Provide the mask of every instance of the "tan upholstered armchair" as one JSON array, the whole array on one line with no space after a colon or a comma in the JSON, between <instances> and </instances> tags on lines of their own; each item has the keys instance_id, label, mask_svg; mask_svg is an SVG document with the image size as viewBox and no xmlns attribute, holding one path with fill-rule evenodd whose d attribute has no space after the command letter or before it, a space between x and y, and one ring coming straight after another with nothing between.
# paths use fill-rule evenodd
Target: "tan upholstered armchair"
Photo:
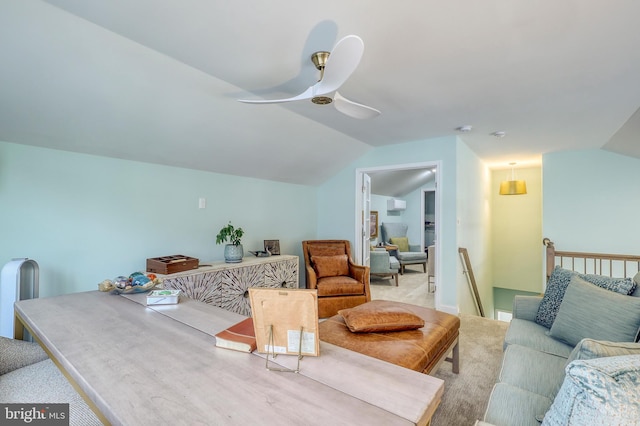
<instances>
[{"instance_id":1,"label":"tan upholstered armchair","mask_svg":"<svg viewBox=\"0 0 640 426\"><path fill-rule=\"evenodd\" d=\"M309 240L301 242L305 261L305 271L307 288L316 289L318 296L318 309L320 319L335 315L339 310L354 307L369 301L371 297L369 283L369 267L355 264L352 259L349 240Z\"/></svg>"}]
</instances>

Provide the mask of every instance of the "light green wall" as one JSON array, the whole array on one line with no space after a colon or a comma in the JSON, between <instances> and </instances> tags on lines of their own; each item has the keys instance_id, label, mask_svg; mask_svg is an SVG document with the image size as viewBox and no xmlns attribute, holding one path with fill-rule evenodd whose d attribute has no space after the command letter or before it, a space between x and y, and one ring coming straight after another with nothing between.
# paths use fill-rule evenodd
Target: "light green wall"
<instances>
[{"instance_id":1,"label":"light green wall","mask_svg":"<svg viewBox=\"0 0 640 426\"><path fill-rule=\"evenodd\" d=\"M544 184L543 223L544 236L554 241L557 250L580 251L625 254L640 254L640 228L639 224L640 200L638 194L640 186L640 159L625 156L602 150L580 150L582 151L561 152L543 155Z\"/></svg>"},{"instance_id":2,"label":"light green wall","mask_svg":"<svg viewBox=\"0 0 640 426\"><path fill-rule=\"evenodd\" d=\"M381 147L370 151L334 176L318 188L318 237L348 239L354 244L356 220L355 205L355 189L356 169L361 168L389 166L399 166L425 162L440 161L441 166L438 170L439 188L442 192L442 245L441 290L438 295L442 307L456 311L457 301L456 275L458 263L456 240L456 152L458 141L457 137L444 137Z\"/></svg>"},{"instance_id":3,"label":"light green wall","mask_svg":"<svg viewBox=\"0 0 640 426\"><path fill-rule=\"evenodd\" d=\"M175 254L191 256L206 261L223 259L223 246L215 244L215 235L229 220L244 229L243 245L245 252L262 248L264 239L279 239L282 253L301 255L301 240L316 237L317 208L316 188L87 155L0 142L0 262L2 266L16 256L35 259L40 267L40 295L46 296L96 289L101 280L144 269L146 258ZM198 209L198 200L201 196L207 199L206 209Z\"/></svg>"},{"instance_id":4,"label":"light green wall","mask_svg":"<svg viewBox=\"0 0 640 426\"><path fill-rule=\"evenodd\" d=\"M491 193L492 207L492 232L493 286L501 288L534 292L542 292L543 249L542 242L542 176L540 167L518 168L515 173L517 179L526 181L527 189L527 194L510 196L499 195L500 182L510 178L512 170L496 170L492 172L492 189Z\"/></svg>"},{"instance_id":5,"label":"light green wall","mask_svg":"<svg viewBox=\"0 0 640 426\"><path fill-rule=\"evenodd\" d=\"M457 161L457 191L456 195L457 235L457 247L467 248L471 265L483 310L487 317L493 317L493 298L491 284L492 277L490 227L490 174L483 162L462 142L458 140ZM463 272L462 262L459 254L456 249L456 261L459 266L456 275L456 284L458 291L458 306L461 313L478 314L472 290L467 277Z\"/></svg>"}]
</instances>

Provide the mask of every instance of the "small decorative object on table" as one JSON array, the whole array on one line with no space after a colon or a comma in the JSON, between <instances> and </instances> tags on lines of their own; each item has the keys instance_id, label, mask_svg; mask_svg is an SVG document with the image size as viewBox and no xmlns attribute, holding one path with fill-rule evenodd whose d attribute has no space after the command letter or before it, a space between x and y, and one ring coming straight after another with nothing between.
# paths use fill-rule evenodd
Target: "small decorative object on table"
<instances>
[{"instance_id":1,"label":"small decorative object on table","mask_svg":"<svg viewBox=\"0 0 640 426\"><path fill-rule=\"evenodd\" d=\"M193 269L198 269L199 265L199 259L179 254L175 255L171 255L154 258L148 258L146 262L146 271L159 274L171 274Z\"/></svg>"},{"instance_id":2,"label":"small decorative object on table","mask_svg":"<svg viewBox=\"0 0 640 426\"><path fill-rule=\"evenodd\" d=\"M119 276L111 280L107 279L98 284L99 290L103 292L111 292L115 294L141 293L146 292L154 288L162 282L155 274L151 273L145 274L141 272L135 272L127 277L123 276Z\"/></svg>"},{"instance_id":3,"label":"small decorative object on table","mask_svg":"<svg viewBox=\"0 0 640 426\"><path fill-rule=\"evenodd\" d=\"M241 239L244 233L243 228L236 228L230 223L221 229L216 237L216 244L220 244L229 240L229 244L225 245L224 255L226 263L241 263L244 255Z\"/></svg>"},{"instance_id":4,"label":"small decorative object on table","mask_svg":"<svg viewBox=\"0 0 640 426\"><path fill-rule=\"evenodd\" d=\"M263 251L250 251L248 252L258 257L267 257L271 256L271 253L267 250Z\"/></svg>"},{"instance_id":5,"label":"small decorative object on table","mask_svg":"<svg viewBox=\"0 0 640 426\"><path fill-rule=\"evenodd\" d=\"M157 305L176 304L179 302L180 290L170 290L154 290L150 292L147 296L146 305Z\"/></svg>"},{"instance_id":6,"label":"small decorative object on table","mask_svg":"<svg viewBox=\"0 0 640 426\"><path fill-rule=\"evenodd\" d=\"M272 255L280 255L280 249L279 240L264 240L264 249Z\"/></svg>"}]
</instances>

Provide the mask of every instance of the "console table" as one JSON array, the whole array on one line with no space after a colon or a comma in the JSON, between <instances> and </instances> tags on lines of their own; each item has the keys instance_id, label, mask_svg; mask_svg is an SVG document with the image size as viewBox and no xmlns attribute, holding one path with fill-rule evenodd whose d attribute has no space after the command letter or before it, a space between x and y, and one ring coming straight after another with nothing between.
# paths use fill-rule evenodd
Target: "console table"
<instances>
[{"instance_id":1,"label":"console table","mask_svg":"<svg viewBox=\"0 0 640 426\"><path fill-rule=\"evenodd\" d=\"M443 394L442 380L385 362L321 341L319 357L303 357L299 374L267 371L263 355L222 349L215 346L214 334L244 319L241 315L183 297L177 305L144 306L146 294L116 295L92 291L45 298L16 301L16 338L21 337L23 324L46 351L105 424L132 425L200 424L205 425L326 425L330 424L382 426L401 425L427 425ZM297 357L280 355L273 362L291 368Z\"/></svg>"},{"instance_id":2,"label":"console table","mask_svg":"<svg viewBox=\"0 0 640 426\"><path fill-rule=\"evenodd\" d=\"M179 289L188 297L246 316L251 316L251 312L248 293L248 287L265 287L298 288L298 282L299 260L297 256L289 255L276 255L267 257L245 257L241 263L226 263L222 261L211 262L202 265L197 269L177 273L157 276L163 279L164 287L170 289Z\"/></svg>"}]
</instances>

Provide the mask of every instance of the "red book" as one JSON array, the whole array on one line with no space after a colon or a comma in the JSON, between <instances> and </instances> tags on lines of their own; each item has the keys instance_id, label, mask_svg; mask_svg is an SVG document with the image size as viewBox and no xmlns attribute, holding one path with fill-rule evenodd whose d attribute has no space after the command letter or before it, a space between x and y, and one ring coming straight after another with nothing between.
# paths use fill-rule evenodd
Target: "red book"
<instances>
[{"instance_id":1,"label":"red book","mask_svg":"<svg viewBox=\"0 0 640 426\"><path fill-rule=\"evenodd\" d=\"M257 347L253 322L253 318L250 317L216 334L216 346L229 349L246 352L253 352Z\"/></svg>"}]
</instances>

